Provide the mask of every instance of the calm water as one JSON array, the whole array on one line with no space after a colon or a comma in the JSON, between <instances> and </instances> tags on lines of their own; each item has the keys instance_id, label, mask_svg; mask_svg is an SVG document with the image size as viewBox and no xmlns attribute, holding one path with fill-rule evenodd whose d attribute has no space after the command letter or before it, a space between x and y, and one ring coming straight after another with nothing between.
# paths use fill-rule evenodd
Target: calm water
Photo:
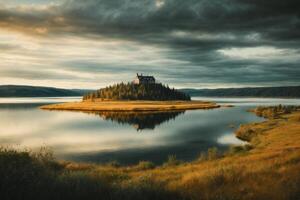
<instances>
[{"instance_id":1,"label":"calm water","mask_svg":"<svg viewBox=\"0 0 300 200\"><path fill-rule=\"evenodd\" d=\"M234 129L243 123L263 120L245 110L260 105L289 104L293 105L300 104L300 99L266 99L244 98L196 98L206 100L213 100L221 104L232 104L236 107L207 110L200 110L180 112L158 113L111 113L107 112L97 113L68 112L58 111L45 111L37 108L41 105L58 102L75 101L80 99L76 97L72 98L0 98L0 145L8 145L23 148L37 149L44 145L52 148L57 158L61 159L77 161L102 163L117 160L123 164L131 164L136 163L140 160L150 160L156 163L161 163L170 155L176 154L179 159L188 161L194 159L202 152L214 146L224 150L230 145L242 143L233 134Z\"/></svg>"}]
</instances>

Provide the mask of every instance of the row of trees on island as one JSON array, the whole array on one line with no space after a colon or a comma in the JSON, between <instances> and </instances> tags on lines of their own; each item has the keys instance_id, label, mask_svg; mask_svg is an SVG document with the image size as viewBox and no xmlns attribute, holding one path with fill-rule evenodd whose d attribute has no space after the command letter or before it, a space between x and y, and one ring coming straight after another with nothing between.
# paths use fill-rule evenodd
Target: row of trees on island
<instances>
[{"instance_id":1,"label":"row of trees on island","mask_svg":"<svg viewBox=\"0 0 300 200\"><path fill-rule=\"evenodd\" d=\"M97 99L106 100L154 100L152 101L158 100L162 101L173 100L181 100L190 101L191 97L187 94L183 92L177 90L173 88L169 88L169 86L166 86L160 83L150 84L142 84L124 83L120 83L100 89L94 92L84 95L83 98L84 101Z\"/></svg>"}]
</instances>

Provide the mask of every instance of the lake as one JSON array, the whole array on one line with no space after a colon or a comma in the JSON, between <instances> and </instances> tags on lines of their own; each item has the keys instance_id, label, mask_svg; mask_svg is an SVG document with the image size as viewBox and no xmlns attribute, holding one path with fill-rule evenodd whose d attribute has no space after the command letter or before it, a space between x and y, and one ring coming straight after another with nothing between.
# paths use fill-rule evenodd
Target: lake
<instances>
[{"instance_id":1,"label":"lake","mask_svg":"<svg viewBox=\"0 0 300 200\"><path fill-rule=\"evenodd\" d=\"M79 96L69 98L0 98L0 145L35 150L45 146L51 148L58 159L83 162L104 163L116 160L122 164L134 164L141 160L148 160L160 164L166 160L169 155L176 155L179 160L190 161L198 157L200 153L211 147L216 147L222 151L226 150L230 145L243 143L234 137L234 131L240 124L263 121L262 119L246 111L258 105L275 105L279 104L290 105L300 105L300 99L269 99L247 98L193 98L199 100L211 100L221 104L228 104L235 105L235 107L206 110L193 110L181 112L141 113L117 113L105 112L91 113L60 111L53 111L39 110L39 106L51 103L74 101L80 101Z\"/></svg>"}]
</instances>

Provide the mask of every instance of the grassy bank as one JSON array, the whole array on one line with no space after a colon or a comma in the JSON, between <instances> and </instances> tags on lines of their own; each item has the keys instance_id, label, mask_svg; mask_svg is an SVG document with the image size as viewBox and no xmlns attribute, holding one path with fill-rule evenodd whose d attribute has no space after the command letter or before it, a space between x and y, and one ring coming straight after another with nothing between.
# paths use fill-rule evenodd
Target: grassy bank
<instances>
[{"instance_id":1,"label":"grassy bank","mask_svg":"<svg viewBox=\"0 0 300 200\"><path fill-rule=\"evenodd\" d=\"M220 156L216 149L211 149L205 154L199 155L199 159L189 163L183 163L177 160L175 156L170 156L163 166L155 166L150 162L144 161L135 166L121 167L115 162L104 165L82 164L76 163L55 161L48 151L42 151L36 154L25 151L19 151L0 149L0 191L1 199L152 199L176 199L233 200L261 200L269 199L276 200L298 200L300 195L300 112L297 108L287 113L281 113L275 118L271 118L263 122L249 124L241 127L236 132L237 136L250 142L246 146L234 146L226 153Z\"/></svg>"},{"instance_id":2,"label":"grassy bank","mask_svg":"<svg viewBox=\"0 0 300 200\"><path fill-rule=\"evenodd\" d=\"M41 107L41 109L56 110L60 110L95 111L168 111L180 110L203 109L208 109L221 107L213 102L195 101L104 101L98 100L100 101L94 100L96 101L89 101L77 102L57 104L46 105Z\"/></svg>"}]
</instances>

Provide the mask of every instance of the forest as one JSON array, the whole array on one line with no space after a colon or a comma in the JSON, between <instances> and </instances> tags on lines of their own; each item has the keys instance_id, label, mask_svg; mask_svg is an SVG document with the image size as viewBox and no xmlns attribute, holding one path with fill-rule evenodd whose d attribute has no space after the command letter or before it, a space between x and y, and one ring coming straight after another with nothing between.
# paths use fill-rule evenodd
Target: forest
<instances>
[{"instance_id":1,"label":"forest","mask_svg":"<svg viewBox=\"0 0 300 200\"><path fill-rule=\"evenodd\" d=\"M283 86L281 87L266 87L234 88L230 88L208 89L181 89L182 92L185 92L192 96L214 97L252 97L273 98L299 98L300 96L300 86Z\"/></svg>"},{"instance_id":2,"label":"forest","mask_svg":"<svg viewBox=\"0 0 300 200\"><path fill-rule=\"evenodd\" d=\"M50 87L30 86L23 85L0 85L0 97L55 97L76 96L81 96L88 93L92 91L92 90L69 89L65 89Z\"/></svg>"},{"instance_id":3,"label":"forest","mask_svg":"<svg viewBox=\"0 0 300 200\"><path fill-rule=\"evenodd\" d=\"M158 101L179 100L190 101L191 97L187 94L183 92L177 90L173 88L172 89L160 83L152 84L142 84L124 83L120 83L100 89L96 91L83 96L84 101L97 99L106 100L145 100Z\"/></svg>"}]
</instances>

